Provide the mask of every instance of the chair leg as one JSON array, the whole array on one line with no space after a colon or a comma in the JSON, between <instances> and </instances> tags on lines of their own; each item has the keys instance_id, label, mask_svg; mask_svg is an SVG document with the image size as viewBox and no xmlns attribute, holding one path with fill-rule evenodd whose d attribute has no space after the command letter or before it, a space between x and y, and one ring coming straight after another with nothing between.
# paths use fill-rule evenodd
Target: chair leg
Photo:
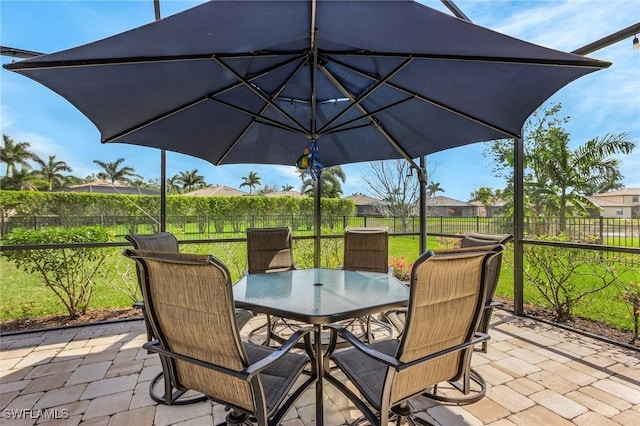
<instances>
[{"instance_id":1,"label":"chair leg","mask_svg":"<svg viewBox=\"0 0 640 426\"><path fill-rule=\"evenodd\" d=\"M169 379L165 374L164 364L163 366L163 370L153 378L149 385L149 394L152 400L160 404L169 405L188 405L203 402L207 400L208 396L198 394L185 398L181 398L187 391L175 389L171 384ZM161 378L164 380L162 388L163 388L163 394L159 395L155 390L156 387Z\"/></svg>"},{"instance_id":2,"label":"chair leg","mask_svg":"<svg viewBox=\"0 0 640 426\"><path fill-rule=\"evenodd\" d=\"M461 392L463 396L449 396L439 395L437 392L437 384L434 388L433 392L425 392L421 394L428 398L443 402L455 403L461 405L471 404L478 401L484 397L486 393L486 383L483 377L475 369L470 369L468 375L468 380L476 384L480 388L477 390L471 390L468 386L465 390L465 385L458 382L448 382L454 387L460 392ZM463 378L464 383L465 378Z\"/></svg>"}]
</instances>

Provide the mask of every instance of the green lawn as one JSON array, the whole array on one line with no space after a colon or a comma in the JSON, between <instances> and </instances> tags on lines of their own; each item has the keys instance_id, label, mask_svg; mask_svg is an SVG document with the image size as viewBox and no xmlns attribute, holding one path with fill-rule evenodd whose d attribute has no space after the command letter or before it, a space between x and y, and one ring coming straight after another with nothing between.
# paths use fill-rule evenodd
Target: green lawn
<instances>
[{"instance_id":1,"label":"green lawn","mask_svg":"<svg viewBox=\"0 0 640 426\"><path fill-rule=\"evenodd\" d=\"M51 291L44 286L41 279L17 269L0 255L0 298L1 304L0 319L4 320L65 313L64 308ZM131 305L134 297L125 294L124 288L130 293L137 290L137 286L133 262L124 258L117 249L114 255L110 256L106 265L107 276L96 280L94 292L90 308L126 307ZM598 320L622 329L633 330L633 319L626 304L621 300L619 286L613 286L592 295L575 309L574 314L587 318ZM181 244L181 252L210 253L222 260L230 270L233 280L239 279L246 267L246 247L244 242L201 244ZM391 236L389 242L391 263L402 257L407 263L411 263L417 258L419 249L419 238L415 236ZM510 244L505 254L502 271L496 295L506 298L513 298L513 261L512 248ZM342 253L342 239L324 239L322 245L322 266L334 268L340 264ZM298 267L305 268L313 266L313 240L296 240L294 244L295 262ZM533 286L524 284L525 303L542 303ZM427 245L429 249L451 242L433 237L429 237ZM587 286L591 285L588 280L582 279L581 285Z\"/></svg>"}]
</instances>

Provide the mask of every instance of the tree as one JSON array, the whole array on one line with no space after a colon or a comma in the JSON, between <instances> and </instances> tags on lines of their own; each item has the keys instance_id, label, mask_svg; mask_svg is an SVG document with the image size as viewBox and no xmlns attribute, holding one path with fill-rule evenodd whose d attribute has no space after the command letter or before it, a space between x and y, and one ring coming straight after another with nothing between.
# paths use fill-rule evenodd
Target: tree
<instances>
[{"instance_id":1,"label":"tree","mask_svg":"<svg viewBox=\"0 0 640 426\"><path fill-rule=\"evenodd\" d=\"M19 170L13 172L11 176L5 176L0 181L0 186L4 189L22 190L37 191L39 186L43 183L39 173L35 171L29 170L23 167Z\"/></svg>"},{"instance_id":2,"label":"tree","mask_svg":"<svg viewBox=\"0 0 640 426\"><path fill-rule=\"evenodd\" d=\"M487 216L490 216L490 208L500 197L500 191L498 190L494 191L494 190L488 187L480 187L472 192L470 195L470 201L477 201L481 203L485 209Z\"/></svg>"},{"instance_id":3,"label":"tree","mask_svg":"<svg viewBox=\"0 0 640 426\"><path fill-rule=\"evenodd\" d=\"M49 192L53 189L54 182L60 186L61 186L64 181L65 177L61 172L71 172L72 168L68 166L66 162L56 160L56 155L49 155L47 163L40 159L35 160L42 168L38 171L47 182Z\"/></svg>"},{"instance_id":4,"label":"tree","mask_svg":"<svg viewBox=\"0 0 640 426\"><path fill-rule=\"evenodd\" d=\"M252 171L250 171L247 176L241 178L243 182L238 186L241 188L248 185L250 194L252 193L254 187L258 186L261 183L261 179L256 172Z\"/></svg>"},{"instance_id":5,"label":"tree","mask_svg":"<svg viewBox=\"0 0 640 426\"><path fill-rule=\"evenodd\" d=\"M166 184L166 188L167 194L180 194L181 192L179 178L176 174L174 177L168 178Z\"/></svg>"},{"instance_id":6,"label":"tree","mask_svg":"<svg viewBox=\"0 0 640 426\"><path fill-rule=\"evenodd\" d=\"M293 190L294 188L294 186L290 184L286 184L281 186L281 191L285 191L284 192Z\"/></svg>"},{"instance_id":7,"label":"tree","mask_svg":"<svg viewBox=\"0 0 640 426\"><path fill-rule=\"evenodd\" d=\"M201 188L207 185L204 176L200 175L196 169L189 171L180 172L174 177L176 182L182 186L182 192L189 192L193 190Z\"/></svg>"},{"instance_id":8,"label":"tree","mask_svg":"<svg viewBox=\"0 0 640 426\"><path fill-rule=\"evenodd\" d=\"M278 188L276 184L271 185L267 184L266 184L259 188L256 192L257 195L263 195L277 192Z\"/></svg>"},{"instance_id":9,"label":"tree","mask_svg":"<svg viewBox=\"0 0 640 426\"><path fill-rule=\"evenodd\" d=\"M438 192L445 192L443 188L441 186L439 182L435 182L431 181L426 187L426 189L427 197L431 198L432 197Z\"/></svg>"},{"instance_id":10,"label":"tree","mask_svg":"<svg viewBox=\"0 0 640 426\"><path fill-rule=\"evenodd\" d=\"M558 104L546 110L538 110L525 125L523 142L525 175L524 179L525 199L525 208L530 216L534 219L539 216L559 216L559 233L565 232L566 217L573 214L586 213L588 208L596 207L585 197L598 188L615 186L621 182L622 176L619 170L619 161L613 156L619 154L630 154L635 146L626 133L610 134L592 139L573 150L569 146L569 135L562 126L569 118L557 118L562 105ZM490 152L496 165L493 173L497 176L507 177L508 189L513 187L513 142L504 140L494 142Z\"/></svg>"},{"instance_id":11,"label":"tree","mask_svg":"<svg viewBox=\"0 0 640 426\"><path fill-rule=\"evenodd\" d=\"M5 163L6 165L6 169L5 178L13 174L17 171L17 166L22 166L22 168L28 170L32 168L31 163L30 165L29 160L36 161L40 159L36 154L29 150L30 144L27 142L23 142L15 143L12 138L5 134L3 135L4 146L0 150L0 162Z\"/></svg>"},{"instance_id":12,"label":"tree","mask_svg":"<svg viewBox=\"0 0 640 426\"><path fill-rule=\"evenodd\" d=\"M328 167L322 170L321 181L321 195L325 198L339 198L343 194L341 183L346 182L346 176L341 166L331 166L333 167ZM312 178L302 176L302 187L301 192L313 197L314 191L314 182Z\"/></svg>"},{"instance_id":13,"label":"tree","mask_svg":"<svg viewBox=\"0 0 640 426\"><path fill-rule=\"evenodd\" d=\"M94 160L93 162L103 168L103 172L96 173L96 178L107 180L113 184L117 182L126 182L129 178L133 178L139 176L135 173L135 169L129 166L120 166L126 160L123 158L119 158L114 162L104 162L100 160Z\"/></svg>"},{"instance_id":14,"label":"tree","mask_svg":"<svg viewBox=\"0 0 640 426\"><path fill-rule=\"evenodd\" d=\"M405 160L388 160L384 161L376 161L370 163L370 172L362 176L362 180L369 186L369 191L376 198L382 200L381 211L386 217L398 217L402 221L403 227L403 231L407 231L407 219L412 213L419 196L419 186L416 175L418 174L411 173L410 163Z\"/></svg>"}]
</instances>

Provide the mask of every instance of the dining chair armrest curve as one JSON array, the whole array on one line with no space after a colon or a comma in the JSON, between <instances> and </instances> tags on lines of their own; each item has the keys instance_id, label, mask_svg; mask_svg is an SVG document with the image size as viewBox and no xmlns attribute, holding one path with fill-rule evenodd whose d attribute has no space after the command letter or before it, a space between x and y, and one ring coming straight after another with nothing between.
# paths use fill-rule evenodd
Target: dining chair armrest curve
<instances>
[{"instance_id":1,"label":"dining chair armrest curve","mask_svg":"<svg viewBox=\"0 0 640 426\"><path fill-rule=\"evenodd\" d=\"M251 378L282 358L286 354L292 350L300 340L311 333L315 329L312 327L304 327L298 329L284 342L283 342L279 348L268 356L246 367L243 371L247 373L247 378Z\"/></svg>"},{"instance_id":2,"label":"dining chair armrest curve","mask_svg":"<svg viewBox=\"0 0 640 426\"><path fill-rule=\"evenodd\" d=\"M355 335L345 328L337 325L330 324L323 327L326 329L331 329L331 333L336 333L345 340L352 344L353 347L364 354L397 370L403 369L404 364L395 358L376 350L364 343Z\"/></svg>"}]
</instances>

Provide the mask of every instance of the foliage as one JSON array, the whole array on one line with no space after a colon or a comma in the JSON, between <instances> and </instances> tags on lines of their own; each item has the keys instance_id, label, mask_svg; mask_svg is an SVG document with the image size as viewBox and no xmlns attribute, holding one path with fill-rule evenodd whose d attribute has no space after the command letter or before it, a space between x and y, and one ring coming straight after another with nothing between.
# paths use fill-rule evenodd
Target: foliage
<instances>
[{"instance_id":1,"label":"foliage","mask_svg":"<svg viewBox=\"0 0 640 426\"><path fill-rule=\"evenodd\" d=\"M628 272L630 272L629 279L621 288L621 295L622 299L628 306L633 318L634 330L634 337L632 343L633 343L640 338L640 272L637 268Z\"/></svg>"},{"instance_id":2,"label":"foliage","mask_svg":"<svg viewBox=\"0 0 640 426\"><path fill-rule=\"evenodd\" d=\"M611 267L606 267L601 263L597 252L580 249L531 244L524 247L524 254L528 263L524 270L524 275L554 311L558 322L565 322L571 318L574 308L589 295L604 290L619 279ZM544 241L550 241L562 243L570 240L562 233L559 237L546 237ZM581 282L590 282L588 288L577 284Z\"/></svg>"},{"instance_id":3,"label":"foliage","mask_svg":"<svg viewBox=\"0 0 640 426\"><path fill-rule=\"evenodd\" d=\"M558 117L561 107L559 103L549 108L536 111L525 125L523 134L524 168L524 192L525 210L534 220L538 217L559 217L559 232L565 232L565 217L572 215L586 215L589 209L596 206L586 197L602 190L619 187L623 177L619 170L619 160L614 156L620 154L630 154L636 146L626 133L609 134L589 140L575 149L570 149L570 136L562 127L570 119ZM492 156L495 166L493 172L496 177L506 178L507 186L503 192L505 196L513 192L514 176L514 145L512 140L499 140L492 143L491 149L484 154ZM544 230L534 230L534 234L542 234Z\"/></svg>"},{"instance_id":4,"label":"foliage","mask_svg":"<svg viewBox=\"0 0 640 426\"><path fill-rule=\"evenodd\" d=\"M343 192L341 184L346 182L346 175L340 165L323 168L320 181L321 183L321 196L324 198L340 198ZM314 180L310 177L304 178L305 174L301 175L302 181L302 192L313 198L315 189Z\"/></svg>"},{"instance_id":5,"label":"foliage","mask_svg":"<svg viewBox=\"0 0 640 426\"><path fill-rule=\"evenodd\" d=\"M260 185L261 181L261 179L257 173L258 172L250 171L247 176L243 177L242 178L242 183L238 186L241 188L245 186L249 186L249 193L251 194L253 190L256 186Z\"/></svg>"},{"instance_id":6,"label":"foliage","mask_svg":"<svg viewBox=\"0 0 640 426\"><path fill-rule=\"evenodd\" d=\"M206 182L204 176L199 174L197 169L193 169L195 170L179 172L172 180L172 184L181 186L181 192L185 193L202 188L206 186Z\"/></svg>"},{"instance_id":7,"label":"foliage","mask_svg":"<svg viewBox=\"0 0 640 426\"><path fill-rule=\"evenodd\" d=\"M389 263L392 268L394 277L402 281L409 281L411 276L411 272L413 267L413 262L408 262L404 256L399 256L401 257L391 258Z\"/></svg>"},{"instance_id":8,"label":"foliage","mask_svg":"<svg viewBox=\"0 0 640 426\"><path fill-rule=\"evenodd\" d=\"M64 305L70 317L75 317L85 313L89 305L93 290L95 277L103 273L103 264L109 255L109 251L99 248L79 248L47 249L8 251L1 253L19 268L32 274L39 275L44 281L45 286L52 291ZM17 230L6 237L5 242L10 245L61 244L77 244L109 241L110 237L107 231L100 227L62 228L50 228L43 231L23 230Z\"/></svg>"},{"instance_id":9,"label":"foliage","mask_svg":"<svg viewBox=\"0 0 640 426\"><path fill-rule=\"evenodd\" d=\"M47 183L47 188L50 192L53 189L54 185L58 186L62 186L65 180L65 176L60 172L71 172L72 168L68 166L66 162L56 160L56 155L49 155L47 162L40 159L35 160L41 167L39 173Z\"/></svg>"},{"instance_id":10,"label":"foliage","mask_svg":"<svg viewBox=\"0 0 640 426\"><path fill-rule=\"evenodd\" d=\"M29 170L32 166L29 162L30 160L35 161L39 160L38 156L30 150L30 143L26 142L20 142L16 143L12 138L5 134L3 134L3 138L4 146L0 148L0 162L5 163L6 165L6 170L5 177L12 176L17 170L18 165L25 169Z\"/></svg>"},{"instance_id":11,"label":"foliage","mask_svg":"<svg viewBox=\"0 0 640 426\"><path fill-rule=\"evenodd\" d=\"M121 182L127 182L131 178L137 178L140 176L135 173L135 168L128 166L120 166L126 160L123 158L119 158L114 162L106 162L99 160L92 161L97 165L104 169L95 176L100 179L106 180L112 183Z\"/></svg>"}]
</instances>

